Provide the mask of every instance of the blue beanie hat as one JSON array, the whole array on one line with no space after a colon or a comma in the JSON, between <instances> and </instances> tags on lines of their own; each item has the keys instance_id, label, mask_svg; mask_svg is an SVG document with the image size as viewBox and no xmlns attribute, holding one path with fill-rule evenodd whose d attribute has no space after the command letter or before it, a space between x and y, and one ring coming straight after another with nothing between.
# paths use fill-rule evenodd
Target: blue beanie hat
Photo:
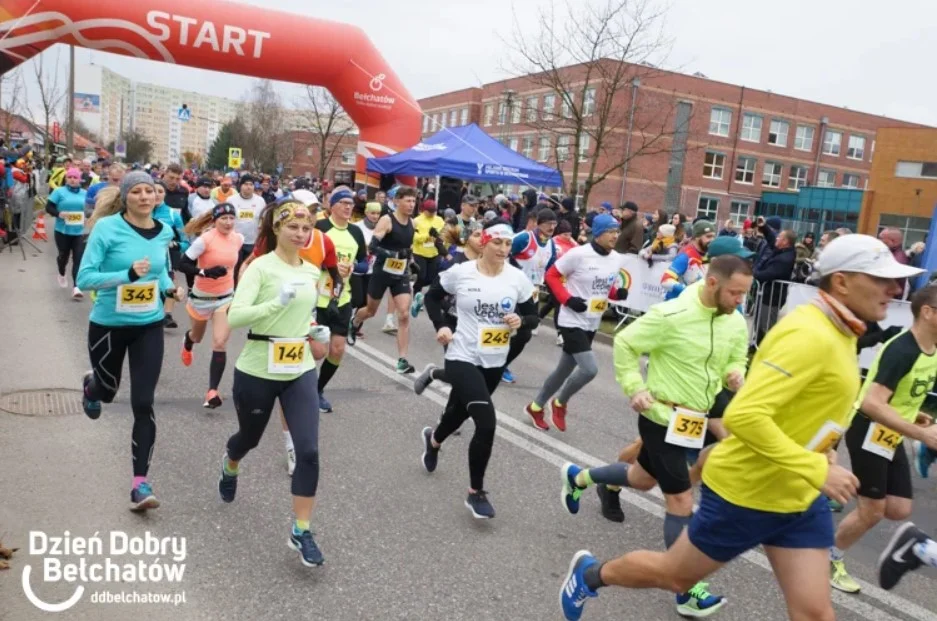
<instances>
[{"instance_id":1,"label":"blue beanie hat","mask_svg":"<svg viewBox=\"0 0 937 621\"><path fill-rule=\"evenodd\" d=\"M342 189L333 192L330 197L329 201L331 206L333 206L341 200L346 199L354 199L354 194L350 190L346 189Z\"/></svg>"},{"instance_id":2,"label":"blue beanie hat","mask_svg":"<svg viewBox=\"0 0 937 621\"><path fill-rule=\"evenodd\" d=\"M619 223L614 217L609 214L600 214L593 219L592 225L591 229L592 229L593 238L598 238L604 233L610 230L617 230L619 227Z\"/></svg>"}]
</instances>

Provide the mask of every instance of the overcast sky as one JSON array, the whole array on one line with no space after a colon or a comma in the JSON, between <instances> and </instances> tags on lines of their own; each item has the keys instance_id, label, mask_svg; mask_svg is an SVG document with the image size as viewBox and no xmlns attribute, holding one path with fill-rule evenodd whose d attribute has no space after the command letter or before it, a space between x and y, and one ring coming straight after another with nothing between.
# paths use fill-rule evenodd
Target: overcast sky
<instances>
[{"instance_id":1,"label":"overcast sky","mask_svg":"<svg viewBox=\"0 0 937 621\"><path fill-rule=\"evenodd\" d=\"M887 4L870 0L788 0L779 3L762 0L669 0L665 33L674 42L665 66L689 73L701 70L708 78L867 112L937 126L937 83L930 71L935 53L933 27L937 22L937 3L930 0L890 0ZM503 42L513 37L512 12L520 18L533 20L539 10L550 5L550 0L322 0L240 0L269 9L354 23L364 30L417 99L507 77L502 67L509 66L510 48ZM252 79L80 50L77 62L95 62L136 80L226 96L239 100L249 88ZM282 95L289 104L298 98L298 88L282 83ZM606 0L571 0L578 3L604 4Z\"/></svg>"}]
</instances>

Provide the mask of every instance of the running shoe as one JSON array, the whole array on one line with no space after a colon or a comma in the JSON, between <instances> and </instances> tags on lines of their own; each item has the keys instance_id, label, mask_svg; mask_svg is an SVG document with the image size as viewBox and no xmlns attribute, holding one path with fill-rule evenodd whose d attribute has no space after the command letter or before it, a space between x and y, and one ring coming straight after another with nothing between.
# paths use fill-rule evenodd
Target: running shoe
<instances>
[{"instance_id":1,"label":"running shoe","mask_svg":"<svg viewBox=\"0 0 937 621\"><path fill-rule=\"evenodd\" d=\"M182 364L187 367L192 365L193 359L193 350L185 348L186 340L186 336L184 333L183 338L183 342L180 353L181 357Z\"/></svg>"},{"instance_id":2,"label":"running shoe","mask_svg":"<svg viewBox=\"0 0 937 621\"><path fill-rule=\"evenodd\" d=\"M324 558L321 551L315 541L311 532L307 530L299 533L292 526L288 545L293 549L300 553L302 564L307 567L314 567L324 565Z\"/></svg>"},{"instance_id":3,"label":"running shoe","mask_svg":"<svg viewBox=\"0 0 937 621\"><path fill-rule=\"evenodd\" d=\"M236 474L232 475L227 473L225 470L224 465L227 459L227 455L225 454L222 460L222 467L221 474L218 485L219 492L222 500L227 503L233 502L236 496L238 475Z\"/></svg>"},{"instance_id":4,"label":"running shoe","mask_svg":"<svg viewBox=\"0 0 937 621\"><path fill-rule=\"evenodd\" d=\"M465 501L465 505L476 519L490 519L495 517L495 510L487 498L487 492L483 490L469 493Z\"/></svg>"},{"instance_id":5,"label":"running shoe","mask_svg":"<svg viewBox=\"0 0 937 621\"><path fill-rule=\"evenodd\" d=\"M318 395L319 407L320 413L329 413L333 412L332 406L328 399L325 398L324 394L320 392Z\"/></svg>"},{"instance_id":6,"label":"running shoe","mask_svg":"<svg viewBox=\"0 0 937 621\"><path fill-rule=\"evenodd\" d=\"M415 367L408 362L405 358L399 358L396 364L396 372L399 374L407 374L415 372Z\"/></svg>"},{"instance_id":7,"label":"running shoe","mask_svg":"<svg viewBox=\"0 0 937 621\"><path fill-rule=\"evenodd\" d=\"M164 327L172 329L178 328L178 324L173 318L171 313L166 313L164 319Z\"/></svg>"},{"instance_id":8,"label":"running shoe","mask_svg":"<svg viewBox=\"0 0 937 621\"><path fill-rule=\"evenodd\" d=\"M906 522L898 528L885 548L878 560L879 584L882 589L889 590L896 586L906 572L920 567L922 563L914 553L913 546L918 543L923 543L929 538L911 522Z\"/></svg>"},{"instance_id":9,"label":"running shoe","mask_svg":"<svg viewBox=\"0 0 937 621\"><path fill-rule=\"evenodd\" d=\"M382 332L386 334L396 334L398 330L397 322L396 321L396 317L394 314L386 315L385 321L382 327Z\"/></svg>"},{"instance_id":10,"label":"running shoe","mask_svg":"<svg viewBox=\"0 0 937 621\"><path fill-rule=\"evenodd\" d=\"M83 292L78 288L74 286L72 294L72 299L78 301L83 300L84 296Z\"/></svg>"},{"instance_id":11,"label":"running shoe","mask_svg":"<svg viewBox=\"0 0 937 621\"><path fill-rule=\"evenodd\" d=\"M131 492L130 510L134 512L143 512L150 509L155 509L161 505L153 493L151 486L146 482L142 482L135 488Z\"/></svg>"},{"instance_id":12,"label":"running shoe","mask_svg":"<svg viewBox=\"0 0 937 621\"><path fill-rule=\"evenodd\" d=\"M567 405L562 405L555 399L551 402L552 420L553 424L559 431L564 432L566 431L566 425Z\"/></svg>"},{"instance_id":13,"label":"running shoe","mask_svg":"<svg viewBox=\"0 0 937 621\"><path fill-rule=\"evenodd\" d=\"M837 501L832 499L828 499L827 502L829 510L834 513L840 513L844 510L844 505L843 505Z\"/></svg>"},{"instance_id":14,"label":"running shoe","mask_svg":"<svg viewBox=\"0 0 937 621\"><path fill-rule=\"evenodd\" d=\"M60 288L67 288L68 281L67 280L66 276L62 275L57 275L57 282Z\"/></svg>"},{"instance_id":15,"label":"running shoe","mask_svg":"<svg viewBox=\"0 0 937 621\"><path fill-rule=\"evenodd\" d=\"M620 491L612 491L605 485L597 485L596 490L601 503L601 512L604 518L612 522L623 523L626 519L620 501Z\"/></svg>"},{"instance_id":16,"label":"running shoe","mask_svg":"<svg viewBox=\"0 0 937 621\"><path fill-rule=\"evenodd\" d=\"M843 560L836 561L831 559L830 582L831 586L840 591L848 593L857 593L861 590L861 586L849 575L845 568L845 564Z\"/></svg>"},{"instance_id":17,"label":"running shoe","mask_svg":"<svg viewBox=\"0 0 937 621\"><path fill-rule=\"evenodd\" d=\"M682 616L689 617L707 617L718 611L727 601L724 597L711 594L707 589L709 583L699 582L686 593L676 595L677 613Z\"/></svg>"},{"instance_id":18,"label":"running shoe","mask_svg":"<svg viewBox=\"0 0 937 621\"><path fill-rule=\"evenodd\" d=\"M295 448L288 448L286 452L287 460L287 465L288 475L292 476L295 470L296 464Z\"/></svg>"},{"instance_id":19,"label":"running shoe","mask_svg":"<svg viewBox=\"0 0 937 621\"><path fill-rule=\"evenodd\" d=\"M508 384L514 384L516 381L514 376L508 368L504 368L501 381Z\"/></svg>"},{"instance_id":20,"label":"running shoe","mask_svg":"<svg viewBox=\"0 0 937 621\"><path fill-rule=\"evenodd\" d=\"M590 589L586 584L584 575L586 570L598 563L595 557L587 550L581 550L575 554L570 563L569 569L564 580L559 594L560 606L565 618L569 621L577 621L581 618L587 598L599 596L597 592Z\"/></svg>"},{"instance_id":21,"label":"running shoe","mask_svg":"<svg viewBox=\"0 0 937 621\"><path fill-rule=\"evenodd\" d=\"M433 382L432 372L438 368L435 364L429 363L419 375L414 379L414 383L413 385L415 394L421 395L429 385Z\"/></svg>"},{"instance_id":22,"label":"running shoe","mask_svg":"<svg viewBox=\"0 0 937 621\"><path fill-rule=\"evenodd\" d=\"M559 347L563 346L564 342L563 337L562 335L557 335L555 342L556 346L560 346Z\"/></svg>"},{"instance_id":23,"label":"running shoe","mask_svg":"<svg viewBox=\"0 0 937 621\"><path fill-rule=\"evenodd\" d=\"M932 464L937 458L937 453L936 453L919 441L914 441L912 444L915 466L921 478L926 479L929 477L929 469Z\"/></svg>"},{"instance_id":24,"label":"running shoe","mask_svg":"<svg viewBox=\"0 0 937 621\"><path fill-rule=\"evenodd\" d=\"M346 343L350 346L354 346L357 340L358 332L360 328L354 325L354 314L349 321L348 329L346 337Z\"/></svg>"},{"instance_id":25,"label":"running shoe","mask_svg":"<svg viewBox=\"0 0 937 621\"><path fill-rule=\"evenodd\" d=\"M422 292L417 292L414 296L410 306L410 314L412 318L417 318L423 307L423 303L424 295Z\"/></svg>"},{"instance_id":26,"label":"running shoe","mask_svg":"<svg viewBox=\"0 0 937 621\"><path fill-rule=\"evenodd\" d=\"M93 371L89 371L83 376L82 383L83 387L82 394L82 403L84 412L90 419L95 420L99 418L102 410L101 402L92 400L88 396L89 385L93 379Z\"/></svg>"},{"instance_id":27,"label":"running shoe","mask_svg":"<svg viewBox=\"0 0 937 621\"><path fill-rule=\"evenodd\" d=\"M580 501L583 489L578 487L575 480L582 468L570 462L566 462L561 468L562 486L562 495L563 505L567 512L573 515L578 513L580 506Z\"/></svg>"},{"instance_id":28,"label":"running shoe","mask_svg":"<svg viewBox=\"0 0 937 621\"><path fill-rule=\"evenodd\" d=\"M533 425L540 430L547 431L551 428L544 418L544 410L542 409L536 412L531 409L532 404L528 404L525 409L526 414L529 416Z\"/></svg>"},{"instance_id":29,"label":"running shoe","mask_svg":"<svg viewBox=\"0 0 937 621\"><path fill-rule=\"evenodd\" d=\"M538 326L532 329L531 332L531 336L538 336L539 332L539 324Z\"/></svg>"},{"instance_id":30,"label":"running shoe","mask_svg":"<svg viewBox=\"0 0 937 621\"><path fill-rule=\"evenodd\" d=\"M206 394L205 398L205 402L203 404L203 408L214 409L220 407L223 403L222 399L218 393L216 389L210 389Z\"/></svg>"},{"instance_id":31,"label":"running shoe","mask_svg":"<svg viewBox=\"0 0 937 621\"><path fill-rule=\"evenodd\" d=\"M438 463L438 454L440 449L433 446L432 443L433 428L428 426L423 428L421 433L424 449L422 456L422 464L428 473L434 472Z\"/></svg>"}]
</instances>

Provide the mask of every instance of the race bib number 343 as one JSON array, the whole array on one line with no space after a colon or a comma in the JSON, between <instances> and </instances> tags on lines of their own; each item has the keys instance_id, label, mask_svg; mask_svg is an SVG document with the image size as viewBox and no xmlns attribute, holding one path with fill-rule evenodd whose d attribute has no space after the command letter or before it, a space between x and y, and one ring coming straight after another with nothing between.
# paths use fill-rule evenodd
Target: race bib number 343
<instances>
[{"instance_id":1,"label":"race bib number 343","mask_svg":"<svg viewBox=\"0 0 937 621\"><path fill-rule=\"evenodd\" d=\"M296 374L302 372L306 349L306 339L300 338L276 338L269 341L268 350L268 372L272 374Z\"/></svg>"},{"instance_id":2,"label":"race bib number 343","mask_svg":"<svg viewBox=\"0 0 937 621\"><path fill-rule=\"evenodd\" d=\"M119 286L117 291L116 306L116 311L122 313L146 313L151 312L157 309L159 302L156 280L139 284L133 283Z\"/></svg>"}]
</instances>

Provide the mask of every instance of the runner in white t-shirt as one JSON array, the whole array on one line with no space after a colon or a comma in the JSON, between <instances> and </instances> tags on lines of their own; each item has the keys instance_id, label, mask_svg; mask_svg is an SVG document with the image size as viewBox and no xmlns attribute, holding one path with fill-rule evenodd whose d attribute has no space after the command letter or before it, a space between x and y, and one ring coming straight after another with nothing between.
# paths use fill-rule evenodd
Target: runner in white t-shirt
<instances>
[{"instance_id":1,"label":"runner in white t-shirt","mask_svg":"<svg viewBox=\"0 0 937 621\"><path fill-rule=\"evenodd\" d=\"M483 488L484 476L491 453L496 427L496 415L491 395L499 384L503 368L507 361L512 333L522 327L537 324L536 305L532 297L535 288L520 270L506 263L513 235L512 227L502 220L494 220L483 232L481 257L452 267L441 274L425 296L427 312L437 330L437 341L448 346L445 358L445 369L452 387L445 413L436 428L423 428L423 465L429 473L436 469L440 445L470 417L476 426L468 451L470 487L465 503L476 519L494 518L495 513ZM455 296L457 327L454 335L445 317L442 302L447 296Z\"/></svg>"},{"instance_id":2,"label":"runner in white t-shirt","mask_svg":"<svg viewBox=\"0 0 937 621\"><path fill-rule=\"evenodd\" d=\"M627 298L627 289L613 287L625 256L613 250L619 235L619 224L611 215L603 214L594 218L592 228L593 240L590 244L574 248L562 256L547 273L545 281L561 305L558 318L559 332L563 339L563 351L557 368L550 374L533 402L526 407L526 412L536 428L546 431L550 428L546 421L544 408L552 396L556 395L551 404L553 425L560 431L566 431L566 416L569 399L591 381L599 373L592 347L592 342L610 300L623 300Z\"/></svg>"},{"instance_id":3,"label":"runner in white t-shirt","mask_svg":"<svg viewBox=\"0 0 937 621\"><path fill-rule=\"evenodd\" d=\"M240 192L229 198L226 202L234 206L237 212L237 218L234 230L243 236L244 242L241 248L238 262L235 268L235 286L236 286L244 260L252 254L260 224L262 212L266 206L264 199L254 193L255 188L253 179L250 175L246 174L240 178Z\"/></svg>"}]
</instances>

